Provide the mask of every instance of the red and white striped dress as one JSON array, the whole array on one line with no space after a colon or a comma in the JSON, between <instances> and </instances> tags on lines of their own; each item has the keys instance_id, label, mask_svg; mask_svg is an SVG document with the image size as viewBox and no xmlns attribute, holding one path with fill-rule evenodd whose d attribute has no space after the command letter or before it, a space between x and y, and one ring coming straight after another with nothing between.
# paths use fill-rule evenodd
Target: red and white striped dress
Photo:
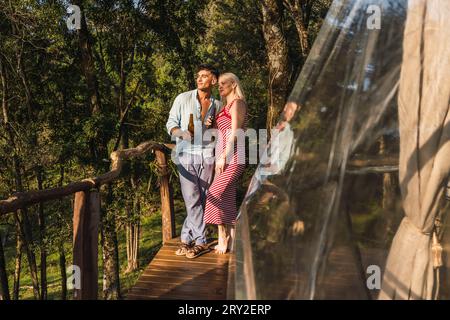
<instances>
[{"instance_id":1,"label":"red and white striped dress","mask_svg":"<svg viewBox=\"0 0 450 320\"><path fill-rule=\"evenodd\" d=\"M238 179L244 171L245 167L245 138L243 143L235 143L234 151L232 159L228 160L225 165L224 170L221 174L216 175L207 193L206 204L204 214L204 222L208 224L235 224L237 215L236 196ZM216 120L219 136L216 147L216 159L221 156L230 137L232 125L230 110L237 98L223 108L221 112L216 116ZM244 119L243 130L246 131L247 121L247 113Z\"/></svg>"}]
</instances>

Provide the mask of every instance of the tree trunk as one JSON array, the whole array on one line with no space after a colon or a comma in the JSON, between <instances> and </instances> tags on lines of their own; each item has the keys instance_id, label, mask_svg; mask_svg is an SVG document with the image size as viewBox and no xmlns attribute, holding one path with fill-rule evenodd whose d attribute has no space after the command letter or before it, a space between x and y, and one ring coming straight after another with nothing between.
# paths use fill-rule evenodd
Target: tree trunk
<instances>
[{"instance_id":1,"label":"tree trunk","mask_svg":"<svg viewBox=\"0 0 450 320\"><path fill-rule=\"evenodd\" d=\"M59 264L61 279L61 300L66 300L67 298L67 282L66 263L66 259L64 247L64 236L61 237L58 247L59 255ZM60 168L60 172L59 187L63 187L64 175L64 167L61 163ZM62 209L62 199L59 199L60 203ZM64 214L64 212L60 212L61 216L61 218Z\"/></svg>"},{"instance_id":2,"label":"tree trunk","mask_svg":"<svg viewBox=\"0 0 450 320\"><path fill-rule=\"evenodd\" d=\"M301 17L301 14L300 16L296 15L294 15L294 21L297 31L299 38L300 46L301 50L301 54L304 60L305 60L310 50L310 48L308 40L308 34L307 25L305 25Z\"/></svg>"},{"instance_id":3,"label":"tree trunk","mask_svg":"<svg viewBox=\"0 0 450 320\"><path fill-rule=\"evenodd\" d=\"M309 19L312 7L314 1L290 0L283 0L284 5L293 19L298 35L301 52L302 57L305 59L309 52L310 48L308 37L308 33Z\"/></svg>"},{"instance_id":4,"label":"tree trunk","mask_svg":"<svg viewBox=\"0 0 450 320\"><path fill-rule=\"evenodd\" d=\"M66 301L67 297L67 283L66 264L66 260L64 248L64 244L62 241L59 246L59 263L61 279L61 299Z\"/></svg>"},{"instance_id":5,"label":"tree trunk","mask_svg":"<svg viewBox=\"0 0 450 320\"><path fill-rule=\"evenodd\" d=\"M139 218L137 210L137 188L133 178L131 176L127 182L129 188L127 189L132 191L134 196L132 201L133 203L131 208L128 203L126 207L127 212L126 235L127 257L127 267L126 272L132 272L138 268L138 254L139 232ZM125 102L126 100L126 74L124 64L124 53L122 50L121 59L121 77L119 102L120 118L125 117L127 107ZM122 126L119 133L120 139L120 144L123 150L129 148L129 131L127 126Z\"/></svg>"},{"instance_id":6,"label":"tree trunk","mask_svg":"<svg viewBox=\"0 0 450 320\"><path fill-rule=\"evenodd\" d=\"M46 236L45 226L44 207L42 201L39 205L38 218L39 232L40 242L39 240L41 259L40 271L41 285L41 300L47 300L47 276L46 272L47 268L47 253L45 240ZM43 190L43 184L42 169L40 166L37 170L36 174L38 185L38 190Z\"/></svg>"},{"instance_id":7,"label":"tree trunk","mask_svg":"<svg viewBox=\"0 0 450 320\"><path fill-rule=\"evenodd\" d=\"M10 298L9 294L8 281L7 277L5 260L4 256L3 241L0 236L0 286L1 284L0 291L0 300L9 300ZM2 85L2 108L5 125L8 123L7 108L7 101L6 72L3 64L0 58L0 74Z\"/></svg>"},{"instance_id":8,"label":"tree trunk","mask_svg":"<svg viewBox=\"0 0 450 320\"><path fill-rule=\"evenodd\" d=\"M7 275L5 259L2 238L0 233L0 300L10 300L9 288L8 283L8 279Z\"/></svg>"},{"instance_id":9,"label":"tree trunk","mask_svg":"<svg viewBox=\"0 0 450 320\"><path fill-rule=\"evenodd\" d=\"M81 28L78 32L79 38L79 47L81 54L81 66L82 72L85 78L87 95L87 100L92 116L100 113L102 109L98 83L95 67L93 51L93 40L86 23L83 7L82 0L77 0L73 3L81 8ZM102 132L99 132L97 136L92 138L89 143L93 161L93 164L97 171L106 169L102 159L108 159L107 146L107 142L105 137Z\"/></svg>"},{"instance_id":10,"label":"tree trunk","mask_svg":"<svg viewBox=\"0 0 450 320\"><path fill-rule=\"evenodd\" d=\"M395 184L396 182L395 175L391 173L383 173L382 194L382 202L383 222L382 239L388 242L388 235L393 232L392 227L393 227L394 219L396 191ZM383 135L379 140L379 155L386 155L386 143L385 138Z\"/></svg>"},{"instance_id":11,"label":"tree trunk","mask_svg":"<svg viewBox=\"0 0 450 320\"><path fill-rule=\"evenodd\" d=\"M23 243L20 234L19 226L19 222L16 222L16 248L15 267L14 278L13 293L13 297L14 301L19 299L20 279L21 267L22 253Z\"/></svg>"},{"instance_id":12,"label":"tree trunk","mask_svg":"<svg viewBox=\"0 0 450 320\"><path fill-rule=\"evenodd\" d=\"M127 255L127 267L126 272L132 272L138 268L138 264L137 259L138 259L139 225L139 212L137 211L138 203L137 187L133 178L131 177L127 180L128 190L134 194L131 207L128 202L126 206L127 214L126 233ZM128 128L124 128L123 131L121 144L123 149L129 148L129 143Z\"/></svg>"},{"instance_id":13,"label":"tree trunk","mask_svg":"<svg viewBox=\"0 0 450 320\"><path fill-rule=\"evenodd\" d=\"M127 245L127 267L126 272L131 272L137 270L139 267L139 247L140 225L140 202L137 194L133 200L133 206L132 210L129 210L128 218L129 220L126 227Z\"/></svg>"},{"instance_id":14,"label":"tree trunk","mask_svg":"<svg viewBox=\"0 0 450 320\"><path fill-rule=\"evenodd\" d=\"M120 288L119 267L118 248L115 218L115 213L108 210L109 205L112 203L112 186L110 182L107 186L108 189L108 193L105 207L102 208L102 219L101 240L103 252L103 291L104 299L108 300L121 299Z\"/></svg>"},{"instance_id":15,"label":"tree trunk","mask_svg":"<svg viewBox=\"0 0 450 320\"><path fill-rule=\"evenodd\" d=\"M32 237L31 226L30 222L28 218L28 212L26 208L18 210L19 214L15 213L16 220L19 226L20 237L21 237L26 253L30 271L30 275L32 283L33 288L33 292L35 299L40 300L40 292L38 276L37 268L36 259L35 255L32 249Z\"/></svg>"},{"instance_id":16,"label":"tree trunk","mask_svg":"<svg viewBox=\"0 0 450 320\"><path fill-rule=\"evenodd\" d=\"M78 32L79 38L79 46L81 53L81 65L83 73L85 77L87 87L87 91L92 114L98 114L101 110L101 104L99 92L98 87L98 83L95 70L94 59L92 49L92 38L87 28L83 7L82 0L77 0L73 3L80 7L81 11L81 28Z\"/></svg>"},{"instance_id":17,"label":"tree trunk","mask_svg":"<svg viewBox=\"0 0 450 320\"><path fill-rule=\"evenodd\" d=\"M115 223L115 213L108 213L108 207L112 200L111 184L108 184L108 194L106 204L102 211L101 236L101 240L103 252L103 267L104 277L103 290L105 299L115 299L120 297L119 267L117 239ZM97 114L101 112L101 103L94 61L92 38L87 26L84 14L82 14L81 23L81 28L78 32L79 38L79 46L81 53L81 65L83 73L85 77L89 104L93 115ZM90 142L94 164L97 169L101 169L102 165L101 158L108 158L107 149L107 142L103 136L100 136ZM82 0L78 0L73 3L78 5L83 13Z\"/></svg>"},{"instance_id":18,"label":"tree trunk","mask_svg":"<svg viewBox=\"0 0 450 320\"><path fill-rule=\"evenodd\" d=\"M28 217L28 210L25 208L19 210L15 213L16 221L18 224L19 228L18 228L21 239L26 252L28 262L30 271L30 276L32 281L33 291L35 299L40 299L40 294L38 276L36 260L35 255L32 248L33 238L32 233L31 224ZM16 187L19 192L23 192L23 189L20 169L17 157L14 157L15 173L16 183Z\"/></svg>"},{"instance_id":19,"label":"tree trunk","mask_svg":"<svg viewBox=\"0 0 450 320\"><path fill-rule=\"evenodd\" d=\"M8 112L8 85L6 69L2 59L0 59L0 75L2 86L3 97L2 98L2 107L4 122L8 136L11 142L13 150L13 160L15 179L15 187L18 192L23 192L23 186L22 181L20 160L16 152L15 139L14 133L9 123ZM15 215L19 228L19 233L22 239L23 245L26 249L27 257L30 269L30 275L32 280L34 296L38 300L40 296L36 262L34 253L31 248L32 240L32 234L31 225L28 218L27 209L25 208L19 210L21 219L20 219L16 211Z\"/></svg>"},{"instance_id":20,"label":"tree trunk","mask_svg":"<svg viewBox=\"0 0 450 320\"><path fill-rule=\"evenodd\" d=\"M138 269L138 253L139 229L139 225L132 222L128 223L127 224L126 230L127 234L127 267L126 272L132 272Z\"/></svg>"},{"instance_id":21,"label":"tree trunk","mask_svg":"<svg viewBox=\"0 0 450 320\"><path fill-rule=\"evenodd\" d=\"M269 104L267 113L266 128L269 129L274 126L284 106L286 100L289 81L288 49L285 37L282 31L280 21L282 17L282 11L276 0L264 0L261 5L263 20L263 31L267 53L269 73Z\"/></svg>"},{"instance_id":22,"label":"tree trunk","mask_svg":"<svg viewBox=\"0 0 450 320\"><path fill-rule=\"evenodd\" d=\"M133 258L134 262L134 268L137 269L139 268L139 251L140 231L140 214L141 210L140 199L136 196L135 203L135 209L136 223L134 233L134 239L133 237L134 243L134 254Z\"/></svg>"}]
</instances>

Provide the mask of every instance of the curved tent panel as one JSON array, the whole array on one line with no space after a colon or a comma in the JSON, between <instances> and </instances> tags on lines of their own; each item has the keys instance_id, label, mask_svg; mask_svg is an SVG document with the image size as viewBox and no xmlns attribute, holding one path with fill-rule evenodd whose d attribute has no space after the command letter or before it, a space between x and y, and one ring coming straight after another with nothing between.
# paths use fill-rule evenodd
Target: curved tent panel
<instances>
[{"instance_id":1,"label":"curved tent panel","mask_svg":"<svg viewBox=\"0 0 450 320\"><path fill-rule=\"evenodd\" d=\"M449 126L450 55L449 36L450 6L443 0L377 1L341 0L333 3L296 84L270 142L253 177L240 210L236 242L235 298L242 299L401 299L447 297L449 285L444 266L436 267L440 245L446 250L446 214L449 202L444 200L445 186L450 173ZM377 7L381 15L377 26Z\"/></svg>"}]
</instances>

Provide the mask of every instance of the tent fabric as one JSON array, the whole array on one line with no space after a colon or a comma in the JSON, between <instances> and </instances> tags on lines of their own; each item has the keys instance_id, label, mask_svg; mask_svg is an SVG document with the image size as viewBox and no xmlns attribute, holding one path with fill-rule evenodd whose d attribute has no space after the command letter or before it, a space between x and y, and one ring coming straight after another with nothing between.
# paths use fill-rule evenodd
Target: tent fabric
<instances>
[{"instance_id":1,"label":"tent fabric","mask_svg":"<svg viewBox=\"0 0 450 320\"><path fill-rule=\"evenodd\" d=\"M400 299L433 298L436 292L433 258L438 258L432 242L435 218L442 210L443 188L449 176L449 63L449 0L334 0L294 87L277 127L285 129L273 136L252 179L240 209L236 232L234 290L236 299ZM369 6L381 7L381 29L368 28ZM369 282L376 274L369 277L368 271L379 269L379 281ZM449 281L440 284L449 292Z\"/></svg>"},{"instance_id":2,"label":"tent fabric","mask_svg":"<svg viewBox=\"0 0 450 320\"><path fill-rule=\"evenodd\" d=\"M450 2L445 0L409 0L403 44L404 48L398 102L400 142L399 179L405 215L393 241L386 265L380 299L433 299L435 287L435 280L432 251L432 237L435 219L439 210L439 204L444 195L444 190L450 171L450 35Z\"/></svg>"}]
</instances>

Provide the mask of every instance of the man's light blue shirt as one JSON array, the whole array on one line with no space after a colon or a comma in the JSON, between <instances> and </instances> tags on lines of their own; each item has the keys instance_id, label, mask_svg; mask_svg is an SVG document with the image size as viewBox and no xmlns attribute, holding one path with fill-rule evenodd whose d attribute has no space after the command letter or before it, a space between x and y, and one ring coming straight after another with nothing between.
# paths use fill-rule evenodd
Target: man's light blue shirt
<instances>
[{"instance_id":1,"label":"man's light blue shirt","mask_svg":"<svg viewBox=\"0 0 450 320\"><path fill-rule=\"evenodd\" d=\"M195 131L196 136L193 143L179 138L176 139L176 154L178 155L182 152L186 152L192 154L202 154L206 157L210 157L214 155L214 144L210 141L202 142L203 133L207 128L201 120L201 106L197 96L197 89L179 94L175 99L170 112L166 125L167 131L170 136L170 132L173 128L178 127L184 131L188 130L190 114L193 114ZM206 121L210 115L214 114L214 108L216 115L219 110L221 105L220 101L211 96L211 103L205 116L204 121Z\"/></svg>"}]
</instances>

